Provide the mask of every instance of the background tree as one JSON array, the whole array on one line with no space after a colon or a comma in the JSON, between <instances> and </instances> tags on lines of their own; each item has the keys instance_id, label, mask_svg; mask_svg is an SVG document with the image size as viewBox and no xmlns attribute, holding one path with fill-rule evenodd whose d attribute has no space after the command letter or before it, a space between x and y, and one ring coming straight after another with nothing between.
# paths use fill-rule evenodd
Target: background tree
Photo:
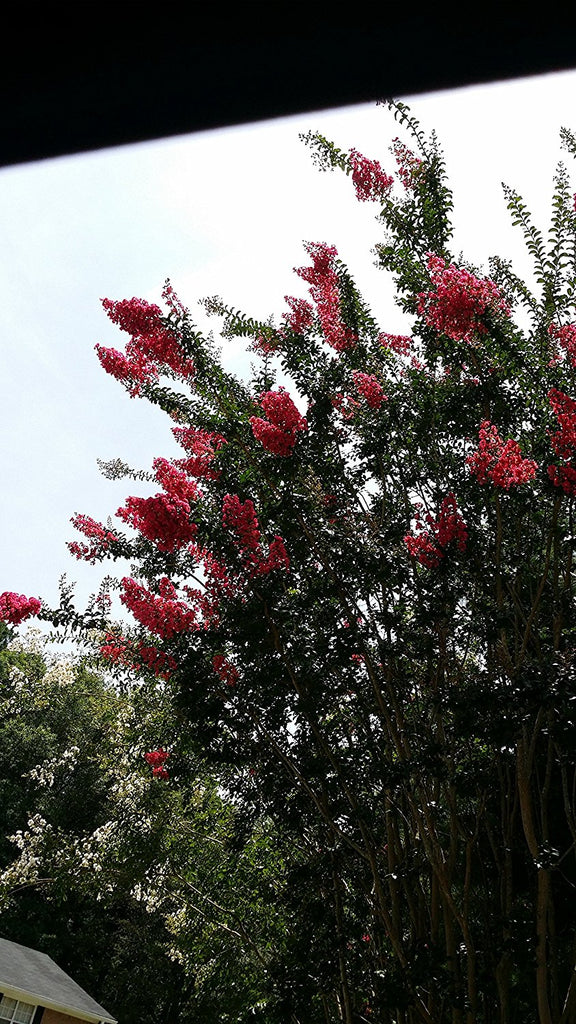
<instances>
[{"instance_id":1,"label":"background tree","mask_svg":"<svg viewBox=\"0 0 576 1024\"><path fill-rule=\"evenodd\" d=\"M0 926L3 936L46 951L124 1022L162 1019L209 1022L259 1019L258 1005L270 998L270 983L262 975L266 952L283 945L285 926L279 910L286 875L281 841L269 822L259 821L251 831L178 735L169 716L172 709L155 677L133 684L126 673L112 684L81 661L54 656L39 633L0 651L2 759L0 763L2 857L0 879ZM169 752L157 747L159 736L172 741ZM10 635L2 624L4 644Z\"/></svg>"},{"instance_id":2,"label":"background tree","mask_svg":"<svg viewBox=\"0 0 576 1024\"><path fill-rule=\"evenodd\" d=\"M318 135L306 138L322 168L337 167L351 178L359 200L378 202L384 238L376 247L380 264L393 277L407 335L389 335L376 323L336 250L325 243L307 243L307 263L296 271L309 295L289 297L280 324L255 322L214 297L205 307L223 320L223 337L249 338L257 362L248 381L234 379L167 284L164 293L167 311L141 300L103 301L108 315L130 337L124 353L98 348L100 362L134 395L145 397L167 411L183 457L155 460L149 477L161 489L153 497L130 496L116 515L128 531L78 515L75 522L85 539L70 546L82 558L129 557L134 569L119 582L119 597L137 623L120 637L112 627L100 650L115 662L161 674L174 708L172 725L197 757L226 780L226 790L249 834L266 820L294 851L285 876L285 945L264 952L273 986L261 1012L268 1021L382 1020L393 1024L533 1021L561 1024L576 1020L575 923L570 913L576 836L574 745L573 497L576 492L575 316L576 214L565 168L557 168L549 236L535 228L520 197L506 189L507 204L534 261L533 290L501 259L493 258L488 276L450 251L452 200L437 139L427 139L405 105L389 105L416 149L395 140L396 177L355 151L343 153ZM2 614L9 620L40 610L7 593ZM83 623L65 607L39 614L72 625ZM106 473L139 474L111 463ZM565 131L564 145L576 153L576 140Z\"/></svg>"}]
</instances>

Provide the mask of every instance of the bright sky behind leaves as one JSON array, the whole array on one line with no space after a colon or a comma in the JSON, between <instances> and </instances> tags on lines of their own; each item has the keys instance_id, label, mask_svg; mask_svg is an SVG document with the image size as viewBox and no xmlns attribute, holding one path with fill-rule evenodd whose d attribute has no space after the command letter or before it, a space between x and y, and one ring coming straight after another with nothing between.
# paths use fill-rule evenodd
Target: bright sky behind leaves
<instances>
[{"instance_id":1,"label":"bright sky behind leaves","mask_svg":"<svg viewBox=\"0 0 576 1024\"><path fill-rule=\"evenodd\" d=\"M129 399L122 386L104 373L93 350L96 343L122 349L126 338L106 318L99 299L140 297L157 302L166 277L200 324L216 330L218 321L205 321L197 300L215 293L250 316L281 318L286 294L305 295L305 286L291 271L306 262L302 240L334 243L386 331L400 333L410 329L393 303L389 280L374 267L371 249L381 236L375 204L358 204L349 178L318 172L298 133L317 129L343 149L356 148L394 174L390 144L396 135L406 138L385 108L368 105L149 143L0 170L0 352L4 395L0 452L3 520L0 535L0 588L58 602L58 578L63 572L76 581L80 608L107 570L78 563L67 551L66 541L76 537L69 518L78 511L104 522L131 493L148 493L131 481L112 483L101 476L95 460L119 457L136 468L148 469L155 455L179 454L166 417L143 401ZM539 227L548 228L553 170L562 158L572 172L572 158L560 150L559 127L576 130L576 71L405 99L427 133L437 130L455 197L455 252L484 267L491 254L512 258L522 273L527 267L519 232L511 227L500 186L503 181L521 192ZM227 366L242 372L245 362L241 348L225 348Z\"/></svg>"}]
</instances>

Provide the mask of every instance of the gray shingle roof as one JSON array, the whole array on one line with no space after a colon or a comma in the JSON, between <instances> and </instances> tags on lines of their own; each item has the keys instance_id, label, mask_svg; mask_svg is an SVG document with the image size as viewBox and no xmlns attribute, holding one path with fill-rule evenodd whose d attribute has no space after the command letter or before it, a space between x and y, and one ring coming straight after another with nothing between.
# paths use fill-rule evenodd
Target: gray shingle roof
<instances>
[{"instance_id":1,"label":"gray shingle roof","mask_svg":"<svg viewBox=\"0 0 576 1024\"><path fill-rule=\"evenodd\" d=\"M0 993L6 987L21 990L30 996L36 997L39 1004L52 1003L65 1012L71 1013L75 1010L109 1022L114 1022L114 1018L99 1004L92 998L46 954L0 937Z\"/></svg>"}]
</instances>

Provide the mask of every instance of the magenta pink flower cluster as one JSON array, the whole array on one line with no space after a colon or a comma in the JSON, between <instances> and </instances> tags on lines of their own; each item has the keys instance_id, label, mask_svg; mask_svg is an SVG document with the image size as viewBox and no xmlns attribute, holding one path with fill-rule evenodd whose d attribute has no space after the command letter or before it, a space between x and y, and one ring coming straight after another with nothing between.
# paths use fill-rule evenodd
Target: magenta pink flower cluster
<instances>
[{"instance_id":1,"label":"magenta pink flower cluster","mask_svg":"<svg viewBox=\"0 0 576 1024\"><path fill-rule=\"evenodd\" d=\"M231 663L222 655L215 655L212 660L212 664L215 671L221 680L231 687L235 686L239 678L239 673L235 666Z\"/></svg>"},{"instance_id":2,"label":"magenta pink flower cluster","mask_svg":"<svg viewBox=\"0 0 576 1024\"><path fill-rule=\"evenodd\" d=\"M451 264L447 265L443 259L429 252L427 263L430 272L433 289L418 294L418 313L423 316L426 324L455 341L474 342L478 336L486 334L488 330L484 321L486 316L510 316L510 309L494 282L487 278L479 279L467 270Z\"/></svg>"},{"instance_id":3,"label":"magenta pink flower cluster","mask_svg":"<svg viewBox=\"0 0 576 1024\"><path fill-rule=\"evenodd\" d=\"M193 375L193 363L183 353L180 336L176 330L165 326L162 322L162 312L159 306L137 298L115 301L105 298L102 304L109 318L124 331L131 335L124 354L114 349L96 345L97 354L104 369L127 387L131 396L136 396L144 383L158 379L161 372L167 368L189 380ZM173 292L168 297L174 302Z\"/></svg>"},{"instance_id":4,"label":"magenta pink flower cluster","mask_svg":"<svg viewBox=\"0 0 576 1024\"><path fill-rule=\"evenodd\" d=\"M269 544L268 556L264 557L261 542L261 536L253 503L249 498L243 504L236 494L226 494L223 503L222 520L223 526L231 531L235 536L245 567L251 575L265 575L278 568L290 570L290 564L283 539L276 535Z\"/></svg>"},{"instance_id":5,"label":"magenta pink flower cluster","mask_svg":"<svg viewBox=\"0 0 576 1024\"><path fill-rule=\"evenodd\" d=\"M156 544L159 550L165 552L173 552L193 540L197 532L197 525L190 521L191 509L188 501L171 494L160 493L152 497L144 498L131 496L127 498L125 506L118 509L115 515L136 529L145 537Z\"/></svg>"},{"instance_id":6,"label":"magenta pink flower cluster","mask_svg":"<svg viewBox=\"0 0 576 1024\"><path fill-rule=\"evenodd\" d=\"M556 348L551 361L551 366L560 361L560 357L559 348L565 351L567 357L572 367L576 367L576 324L568 324L561 326L550 324L548 331L549 335Z\"/></svg>"},{"instance_id":7,"label":"magenta pink flower cluster","mask_svg":"<svg viewBox=\"0 0 576 1024\"><path fill-rule=\"evenodd\" d=\"M275 337L260 334L254 337L248 349L263 357L271 355L278 351L284 333L281 329ZM286 313L285 318L290 316Z\"/></svg>"},{"instance_id":8,"label":"magenta pink flower cluster","mask_svg":"<svg viewBox=\"0 0 576 1024\"><path fill-rule=\"evenodd\" d=\"M144 666L156 676L168 680L176 667L176 662L174 658L152 646L141 643L134 644L126 638L118 634L108 633L105 638L105 642L100 645L100 655L113 664L125 667L133 671L138 671Z\"/></svg>"},{"instance_id":9,"label":"magenta pink flower cluster","mask_svg":"<svg viewBox=\"0 0 576 1024\"><path fill-rule=\"evenodd\" d=\"M166 493L187 502L198 500L202 496L202 492L195 480L193 479L176 464L162 457L153 459L153 466L156 478Z\"/></svg>"},{"instance_id":10,"label":"magenta pink flower cluster","mask_svg":"<svg viewBox=\"0 0 576 1024\"><path fill-rule=\"evenodd\" d=\"M173 432L176 439L188 454L188 459L179 460L178 466L191 476L209 480L218 479L220 472L210 467L219 449L228 442L222 435L193 427L174 427Z\"/></svg>"},{"instance_id":11,"label":"magenta pink flower cluster","mask_svg":"<svg viewBox=\"0 0 576 1024\"><path fill-rule=\"evenodd\" d=\"M379 334L379 341L383 348L389 349L397 354L404 356L410 356L412 349L412 339L407 336L402 336L385 333Z\"/></svg>"},{"instance_id":12,"label":"magenta pink flower cluster","mask_svg":"<svg viewBox=\"0 0 576 1024\"><path fill-rule=\"evenodd\" d=\"M295 272L311 286L309 290L316 307L322 332L327 343L337 351L343 351L354 347L358 338L343 322L340 313L340 292L338 278L334 264L337 253L335 247L322 243L306 243L305 247L312 260L312 267L295 268Z\"/></svg>"},{"instance_id":13,"label":"magenta pink flower cluster","mask_svg":"<svg viewBox=\"0 0 576 1024\"><path fill-rule=\"evenodd\" d=\"M250 422L254 437L259 440L265 449L275 455L286 457L292 454L297 438L298 432L308 430L307 420L301 415L289 394L284 388L280 388L276 391L271 390L260 395L259 402L268 419L252 416Z\"/></svg>"},{"instance_id":14,"label":"magenta pink flower cluster","mask_svg":"<svg viewBox=\"0 0 576 1024\"><path fill-rule=\"evenodd\" d=\"M290 307L291 313L283 313L283 318L289 328L296 334L303 334L312 324L314 317L314 310L312 305L305 299L285 296L285 300Z\"/></svg>"},{"instance_id":15,"label":"magenta pink flower cluster","mask_svg":"<svg viewBox=\"0 0 576 1024\"><path fill-rule=\"evenodd\" d=\"M352 149L349 154L349 163L352 170L352 179L355 189L357 199L362 202L383 200L389 192L395 180L385 173L378 161L368 159L356 150Z\"/></svg>"},{"instance_id":16,"label":"magenta pink flower cluster","mask_svg":"<svg viewBox=\"0 0 576 1024\"><path fill-rule=\"evenodd\" d=\"M331 399L332 406L337 410L344 420L348 421L352 420L357 413L361 406L359 401L352 397L341 392L337 392Z\"/></svg>"},{"instance_id":17,"label":"magenta pink flower cluster","mask_svg":"<svg viewBox=\"0 0 576 1024\"><path fill-rule=\"evenodd\" d=\"M161 638L168 639L178 633L198 629L198 610L178 598L175 586L165 577L159 581L158 594L153 593L137 581L130 577L125 577L122 581L123 591L120 595L120 600L132 613L137 621L150 631Z\"/></svg>"},{"instance_id":18,"label":"magenta pink flower cluster","mask_svg":"<svg viewBox=\"0 0 576 1024\"><path fill-rule=\"evenodd\" d=\"M554 485L561 488L569 497L576 496L576 469L573 465L573 461L576 454L576 401L557 389L550 389L548 396L550 404L558 420L559 430L550 438L553 449L564 463L562 466L552 465L548 467L548 475Z\"/></svg>"},{"instance_id":19,"label":"magenta pink flower cluster","mask_svg":"<svg viewBox=\"0 0 576 1024\"><path fill-rule=\"evenodd\" d=\"M358 392L366 401L370 408L375 409L379 409L383 402L387 399L382 386L375 376L358 371L353 371L353 379Z\"/></svg>"},{"instance_id":20,"label":"magenta pink flower cluster","mask_svg":"<svg viewBox=\"0 0 576 1024\"><path fill-rule=\"evenodd\" d=\"M72 525L92 542L88 545L83 542L68 542L67 546L70 552L78 559L82 559L93 564L103 559L109 551L111 543L118 539L114 533L87 515L77 514L71 518Z\"/></svg>"},{"instance_id":21,"label":"magenta pink flower cluster","mask_svg":"<svg viewBox=\"0 0 576 1024\"><path fill-rule=\"evenodd\" d=\"M466 460L472 474L481 485L491 482L496 486L506 490L527 482L535 477L537 464L534 460L522 458L519 443L511 438L504 442L500 437L497 428L487 419L480 424L478 449Z\"/></svg>"},{"instance_id":22,"label":"magenta pink flower cluster","mask_svg":"<svg viewBox=\"0 0 576 1024\"><path fill-rule=\"evenodd\" d=\"M162 748L146 753L145 752L144 757L147 762L152 768L152 776L164 780L169 779L169 774L165 766L165 763L169 756L168 752Z\"/></svg>"},{"instance_id":23,"label":"magenta pink flower cluster","mask_svg":"<svg viewBox=\"0 0 576 1024\"><path fill-rule=\"evenodd\" d=\"M468 536L467 526L458 510L455 494L451 492L443 499L438 517L435 520L429 512L424 518L428 528L423 526L420 510L417 506L415 514L416 528L419 532L415 534L408 534L403 538L410 554L427 568L437 568L444 557L450 544L454 543L460 552L465 552Z\"/></svg>"},{"instance_id":24,"label":"magenta pink flower cluster","mask_svg":"<svg viewBox=\"0 0 576 1024\"><path fill-rule=\"evenodd\" d=\"M0 621L8 622L13 625L17 625L29 618L38 615L41 609L41 603L39 599L35 598L31 598L12 592L3 592L0 596Z\"/></svg>"},{"instance_id":25,"label":"magenta pink flower cluster","mask_svg":"<svg viewBox=\"0 0 576 1024\"><path fill-rule=\"evenodd\" d=\"M393 139L393 151L397 166L399 179L406 190L412 190L422 167L422 160L415 155L399 138Z\"/></svg>"}]
</instances>

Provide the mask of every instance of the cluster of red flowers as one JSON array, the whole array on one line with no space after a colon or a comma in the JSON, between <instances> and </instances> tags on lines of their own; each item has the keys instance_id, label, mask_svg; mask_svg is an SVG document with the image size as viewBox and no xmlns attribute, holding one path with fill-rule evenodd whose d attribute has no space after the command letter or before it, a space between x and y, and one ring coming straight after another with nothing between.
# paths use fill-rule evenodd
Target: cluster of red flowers
<instances>
[{"instance_id":1,"label":"cluster of red flowers","mask_svg":"<svg viewBox=\"0 0 576 1024\"><path fill-rule=\"evenodd\" d=\"M3 592L0 596L0 620L15 625L17 625L29 618L38 615L41 609L41 603L39 599L35 598L31 598L11 592Z\"/></svg>"},{"instance_id":2,"label":"cluster of red flowers","mask_svg":"<svg viewBox=\"0 0 576 1024\"><path fill-rule=\"evenodd\" d=\"M124 355L113 348L95 347L104 370L126 385L132 397L137 395L144 383L158 378L160 371L167 368L189 380L193 375L193 364L182 351L181 340L176 330L165 326L162 322L162 311L157 305L141 299L133 298L128 300L116 301L103 299L102 304L109 318L131 336ZM166 295L173 302L173 291Z\"/></svg>"},{"instance_id":3,"label":"cluster of red flowers","mask_svg":"<svg viewBox=\"0 0 576 1024\"><path fill-rule=\"evenodd\" d=\"M202 496L202 492L194 479L190 479L189 475L176 465L168 460L160 457L153 460L153 466L156 478L167 494L188 502L196 500Z\"/></svg>"},{"instance_id":4,"label":"cluster of red flowers","mask_svg":"<svg viewBox=\"0 0 576 1024\"><path fill-rule=\"evenodd\" d=\"M443 500L436 520L428 512L424 518L428 528L423 527L420 511L417 507L415 515L416 527L420 532L415 535L409 534L403 538L410 554L417 559L420 563L428 568L436 568L445 556L448 547L453 541L460 552L465 552L468 536L467 526L459 512L454 494L450 492Z\"/></svg>"},{"instance_id":5,"label":"cluster of red flowers","mask_svg":"<svg viewBox=\"0 0 576 1024\"><path fill-rule=\"evenodd\" d=\"M389 192L395 180L385 173L378 161L370 160L355 150L351 150L349 154L349 163L352 170L352 179L355 189L357 199L362 202L382 200Z\"/></svg>"},{"instance_id":6,"label":"cluster of red flowers","mask_svg":"<svg viewBox=\"0 0 576 1024\"><path fill-rule=\"evenodd\" d=\"M564 350L569 361L572 367L576 367L576 324L568 324L561 326L551 324L548 330L549 336L556 347L556 351L551 360L552 365L556 363L560 360L560 356L557 345Z\"/></svg>"},{"instance_id":7,"label":"cluster of red flowers","mask_svg":"<svg viewBox=\"0 0 576 1024\"><path fill-rule=\"evenodd\" d=\"M190 427L173 427L173 433L176 439L188 454L189 458L179 461L180 467L188 474L193 477L203 478L207 480L219 478L220 472L210 467L220 447L227 443L225 438L220 434L189 426Z\"/></svg>"},{"instance_id":8,"label":"cluster of red flowers","mask_svg":"<svg viewBox=\"0 0 576 1024\"><path fill-rule=\"evenodd\" d=\"M110 544L118 539L114 533L87 515L77 514L71 518L72 525L92 542L88 545L83 542L67 542L68 550L78 559L82 559L94 564L104 558L110 549Z\"/></svg>"},{"instance_id":9,"label":"cluster of red flowers","mask_svg":"<svg viewBox=\"0 0 576 1024\"><path fill-rule=\"evenodd\" d=\"M259 402L266 415L267 419L253 416L250 421L254 437L261 442L264 448L273 454L281 456L287 456L291 455L297 439L298 432L308 430L307 421L299 412L288 392L282 387L277 391L269 391L260 395Z\"/></svg>"},{"instance_id":10,"label":"cluster of red flowers","mask_svg":"<svg viewBox=\"0 0 576 1024\"><path fill-rule=\"evenodd\" d=\"M215 671L221 680L231 687L235 686L239 678L239 673L235 666L230 663L223 655L215 655L212 660L212 664Z\"/></svg>"},{"instance_id":11,"label":"cluster of red flowers","mask_svg":"<svg viewBox=\"0 0 576 1024\"><path fill-rule=\"evenodd\" d=\"M278 350L283 332L279 331L277 335L273 336L267 336L260 334L254 337L249 347L250 350L263 357L273 354Z\"/></svg>"},{"instance_id":12,"label":"cluster of red flowers","mask_svg":"<svg viewBox=\"0 0 576 1024\"><path fill-rule=\"evenodd\" d=\"M387 398L385 394L382 386L374 375L363 373L359 371L353 371L353 378L358 392L366 401L370 408L378 409Z\"/></svg>"},{"instance_id":13,"label":"cluster of red flowers","mask_svg":"<svg viewBox=\"0 0 576 1024\"><path fill-rule=\"evenodd\" d=\"M261 544L261 536L253 503L249 498L243 504L237 495L227 494L224 498L222 520L224 526L230 529L235 533L242 551L253 553L260 550Z\"/></svg>"},{"instance_id":14,"label":"cluster of red flowers","mask_svg":"<svg viewBox=\"0 0 576 1024\"><path fill-rule=\"evenodd\" d=\"M137 621L151 632L167 640L175 634L197 628L197 611L185 602L178 599L176 589L172 583L165 577L159 581L158 594L154 594L131 577L124 577L122 581L123 591L120 595L120 600L132 613Z\"/></svg>"},{"instance_id":15,"label":"cluster of red flowers","mask_svg":"<svg viewBox=\"0 0 576 1024\"><path fill-rule=\"evenodd\" d=\"M155 675L160 678L167 680L177 667L175 659L169 655L152 646L139 643L135 645L120 635L108 633L104 643L100 645L100 655L113 664L125 667L137 672L144 666Z\"/></svg>"},{"instance_id":16,"label":"cluster of red flowers","mask_svg":"<svg viewBox=\"0 0 576 1024\"><path fill-rule=\"evenodd\" d=\"M486 419L480 424L478 450L466 459L472 473L481 485L491 481L494 485L506 490L527 482L535 477L537 464L534 460L522 458L520 447L517 441L510 439L503 441L499 436L497 428Z\"/></svg>"},{"instance_id":17,"label":"cluster of red flowers","mask_svg":"<svg viewBox=\"0 0 576 1024\"><path fill-rule=\"evenodd\" d=\"M173 288L169 280L167 280L162 291L162 298L172 313L179 317L182 317L186 315L188 311L179 298Z\"/></svg>"},{"instance_id":18,"label":"cluster of red flowers","mask_svg":"<svg viewBox=\"0 0 576 1024\"><path fill-rule=\"evenodd\" d=\"M569 496L576 496L576 468L571 464L576 452L576 401L557 389L551 389L548 393L550 404L557 417L560 429L550 438L553 449L564 462L561 466L552 465L548 467L548 475L554 485L561 488Z\"/></svg>"},{"instance_id":19,"label":"cluster of red flowers","mask_svg":"<svg viewBox=\"0 0 576 1024\"><path fill-rule=\"evenodd\" d=\"M127 387L131 397L137 396L140 392L142 384L158 379L158 371L154 364L141 353L133 352L128 356L113 348L106 348L97 344L95 348L101 365L106 372Z\"/></svg>"},{"instance_id":20,"label":"cluster of red flowers","mask_svg":"<svg viewBox=\"0 0 576 1024\"><path fill-rule=\"evenodd\" d=\"M190 542L196 535L197 525L190 521L191 510L188 501L170 494L160 493L151 497L145 498L129 496L125 506L118 509L116 515L139 531L149 540L155 543L160 551L172 552Z\"/></svg>"},{"instance_id":21,"label":"cluster of red flowers","mask_svg":"<svg viewBox=\"0 0 576 1024\"><path fill-rule=\"evenodd\" d=\"M337 253L335 247L320 243L306 243L305 247L312 260L312 267L295 268L295 272L310 285L310 293L317 310L323 335L327 343L337 351L353 348L357 340L356 336L343 322L340 313L340 292L338 278L334 264Z\"/></svg>"},{"instance_id":22,"label":"cluster of red flowers","mask_svg":"<svg viewBox=\"0 0 576 1024\"><path fill-rule=\"evenodd\" d=\"M212 552L196 544L192 544L189 549L190 553L203 565L205 580L206 593L210 596L211 600L216 604L222 595L233 596L236 588L226 566L216 558Z\"/></svg>"},{"instance_id":23,"label":"cluster of red flowers","mask_svg":"<svg viewBox=\"0 0 576 1024\"><path fill-rule=\"evenodd\" d=\"M268 546L268 556L264 557L261 544L261 536L253 503L249 498L243 504L237 495L228 494L224 496L222 518L223 526L231 530L235 534L244 563L251 575L265 575L278 568L289 570L290 564L283 540L280 536L275 536Z\"/></svg>"},{"instance_id":24,"label":"cluster of red flowers","mask_svg":"<svg viewBox=\"0 0 576 1024\"><path fill-rule=\"evenodd\" d=\"M510 310L495 283L488 278L480 279L467 270L445 262L442 258L434 254L429 254L427 263L433 286L432 290L418 293L418 313L423 316L427 324L453 340L472 343L478 335L486 334L488 330L484 322L485 316L510 316Z\"/></svg>"},{"instance_id":25,"label":"cluster of red flowers","mask_svg":"<svg viewBox=\"0 0 576 1024\"><path fill-rule=\"evenodd\" d=\"M412 347L412 339L407 336L402 336L385 333L379 334L379 341L383 348L389 349L397 354L404 356L410 356Z\"/></svg>"},{"instance_id":26,"label":"cluster of red flowers","mask_svg":"<svg viewBox=\"0 0 576 1024\"><path fill-rule=\"evenodd\" d=\"M152 776L164 780L169 779L169 774L165 766L165 763L169 756L169 753L162 748L145 753L144 756L146 761L152 768Z\"/></svg>"},{"instance_id":27,"label":"cluster of red flowers","mask_svg":"<svg viewBox=\"0 0 576 1024\"><path fill-rule=\"evenodd\" d=\"M306 299L285 296L285 300L290 307L291 313L283 313L283 318L290 329L297 334L303 334L308 327L313 323L314 311L313 307Z\"/></svg>"},{"instance_id":28,"label":"cluster of red flowers","mask_svg":"<svg viewBox=\"0 0 576 1024\"><path fill-rule=\"evenodd\" d=\"M344 420L352 420L360 407L360 403L355 399L340 392L337 392L331 399L331 404L340 414Z\"/></svg>"},{"instance_id":29,"label":"cluster of red flowers","mask_svg":"<svg viewBox=\"0 0 576 1024\"><path fill-rule=\"evenodd\" d=\"M392 148L397 165L399 179L406 190L414 189L415 180L422 166L422 160L415 155L399 138L394 139Z\"/></svg>"}]
</instances>

